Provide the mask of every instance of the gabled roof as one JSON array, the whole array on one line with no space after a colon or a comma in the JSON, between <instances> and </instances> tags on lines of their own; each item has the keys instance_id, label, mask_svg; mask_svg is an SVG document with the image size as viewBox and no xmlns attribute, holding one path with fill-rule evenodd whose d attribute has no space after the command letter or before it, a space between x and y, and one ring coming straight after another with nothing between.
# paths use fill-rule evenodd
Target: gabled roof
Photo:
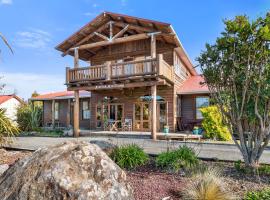
<instances>
[{"instance_id":1,"label":"gabled roof","mask_svg":"<svg viewBox=\"0 0 270 200\"><path fill-rule=\"evenodd\" d=\"M17 96L13 94L11 95L0 95L0 105L9 100L13 98L14 98L20 102L22 103L24 101Z\"/></svg>"},{"instance_id":2,"label":"gabled roof","mask_svg":"<svg viewBox=\"0 0 270 200\"><path fill-rule=\"evenodd\" d=\"M63 91L59 92L55 92L46 94L44 94L34 97L30 98L30 100L35 101L48 100L65 99L73 99L74 97L74 92L72 91ZM84 98L91 97L91 92L85 91L83 90L79 92L79 94L80 98Z\"/></svg>"},{"instance_id":3,"label":"gabled roof","mask_svg":"<svg viewBox=\"0 0 270 200\"><path fill-rule=\"evenodd\" d=\"M170 44L178 51L176 51L185 63L192 75L197 75L196 71L193 67L192 63L189 58L181 43L172 26L168 23L151 20L120 14L109 12L103 12L95 18L65 40L63 42L56 46L56 49L64 53L63 55L69 54L73 56L75 51L68 51L72 48L76 47L80 45L93 43L102 41L102 39L93 32L98 32L104 35L109 35L109 25L110 21L114 21L114 26L112 30L114 35L120 31L128 24L129 26L125 33L126 34L131 35L143 33L149 33L160 32L156 39ZM105 47L96 47L89 50L88 49L80 50L79 58L83 60L89 61L91 57L95 55L97 51Z\"/></svg>"},{"instance_id":4,"label":"gabled roof","mask_svg":"<svg viewBox=\"0 0 270 200\"><path fill-rule=\"evenodd\" d=\"M177 94L205 94L210 93L208 86L205 83L204 77L202 75L198 75L196 76L192 76L190 77L186 80L184 82L181 86L177 91Z\"/></svg>"}]
</instances>

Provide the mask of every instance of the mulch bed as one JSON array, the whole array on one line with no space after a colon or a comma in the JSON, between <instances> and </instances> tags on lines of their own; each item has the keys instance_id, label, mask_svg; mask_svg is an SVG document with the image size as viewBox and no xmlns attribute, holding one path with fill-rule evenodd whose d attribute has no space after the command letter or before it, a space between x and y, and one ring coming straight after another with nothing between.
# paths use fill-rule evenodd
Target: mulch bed
<instances>
[{"instance_id":1,"label":"mulch bed","mask_svg":"<svg viewBox=\"0 0 270 200\"><path fill-rule=\"evenodd\" d=\"M143 200L148 199L159 200L163 199L170 200L176 200L182 199L181 196L182 191L190 180L189 175L182 172L176 174L167 172L161 170L156 168L152 160L150 163L144 166L132 171L128 171L128 180L133 188L135 197L136 200ZM210 167L217 168L221 171L224 178L229 188L236 197L242 198L246 192L256 190L262 189L266 187L270 187L270 176L262 175L260 177L260 182L255 175L248 174L244 174L237 171L234 167L234 163L230 162L226 162L202 161L201 164L202 165Z\"/></svg>"},{"instance_id":2,"label":"mulch bed","mask_svg":"<svg viewBox=\"0 0 270 200\"><path fill-rule=\"evenodd\" d=\"M163 171L157 168L152 160L146 165L138 168L134 170L127 171L127 175L128 181L134 190L135 200L144 200L148 199L155 200L175 200L181 199L181 193L187 184L190 180L189 175L183 172L177 173L172 173ZM205 161L201 161L201 165L205 165L209 167L219 168L222 172L226 182L233 194L239 197L243 197L244 194L249 191L262 189L266 187L270 187L270 176L265 175L261 175L259 182L256 176L249 174L244 174L238 171L234 168L234 164L230 162L221 162ZM11 165L17 160L27 156L31 155L31 152L23 151L7 151L3 149L0 149L0 164L6 164Z\"/></svg>"}]
</instances>

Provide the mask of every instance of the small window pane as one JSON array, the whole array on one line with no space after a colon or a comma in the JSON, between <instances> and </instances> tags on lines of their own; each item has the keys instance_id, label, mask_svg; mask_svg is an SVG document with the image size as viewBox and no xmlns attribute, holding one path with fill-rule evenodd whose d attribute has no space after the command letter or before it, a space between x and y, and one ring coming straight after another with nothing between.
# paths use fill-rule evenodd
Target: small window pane
<instances>
[{"instance_id":1,"label":"small window pane","mask_svg":"<svg viewBox=\"0 0 270 200\"><path fill-rule=\"evenodd\" d=\"M54 118L55 120L59 120L59 102L55 102L54 107Z\"/></svg>"},{"instance_id":2,"label":"small window pane","mask_svg":"<svg viewBox=\"0 0 270 200\"><path fill-rule=\"evenodd\" d=\"M89 106L88 101L83 101L83 110L88 110L89 108Z\"/></svg>"},{"instance_id":3,"label":"small window pane","mask_svg":"<svg viewBox=\"0 0 270 200\"><path fill-rule=\"evenodd\" d=\"M209 106L209 97L196 97L196 119L203 119L202 112L201 114L200 108Z\"/></svg>"}]
</instances>

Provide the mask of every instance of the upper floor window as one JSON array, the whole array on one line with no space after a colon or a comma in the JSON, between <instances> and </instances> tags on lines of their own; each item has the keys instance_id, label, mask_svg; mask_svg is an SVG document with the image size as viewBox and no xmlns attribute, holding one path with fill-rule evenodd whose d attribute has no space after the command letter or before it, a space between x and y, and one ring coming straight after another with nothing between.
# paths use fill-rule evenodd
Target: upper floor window
<instances>
[{"instance_id":1,"label":"upper floor window","mask_svg":"<svg viewBox=\"0 0 270 200\"><path fill-rule=\"evenodd\" d=\"M83 101L82 104L83 104L82 109L82 116L83 120L86 119L90 119L90 115L89 102L87 101Z\"/></svg>"},{"instance_id":2,"label":"upper floor window","mask_svg":"<svg viewBox=\"0 0 270 200\"><path fill-rule=\"evenodd\" d=\"M203 119L202 112L201 114L200 108L209 106L209 97L204 96L204 97L202 96L200 97L196 97L196 119Z\"/></svg>"}]
</instances>

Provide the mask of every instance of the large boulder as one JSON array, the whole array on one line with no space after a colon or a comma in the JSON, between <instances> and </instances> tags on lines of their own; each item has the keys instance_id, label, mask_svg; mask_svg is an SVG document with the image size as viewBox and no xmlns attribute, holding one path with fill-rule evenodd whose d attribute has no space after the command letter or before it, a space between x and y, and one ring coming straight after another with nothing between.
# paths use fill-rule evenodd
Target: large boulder
<instances>
[{"instance_id":1,"label":"large boulder","mask_svg":"<svg viewBox=\"0 0 270 200\"><path fill-rule=\"evenodd\" d=\"M58 200L73 200L77 199L82 200L98 199L119 200L133 200L132 190L126 181L126 173L114 163L98 146L84 142L72 141L74 142L67 142L52 147L40 149L35 152L30 156L17 162L4 173L0 178L0 200L43 200L47 199Z\"/></svg>"}]
</instances>

